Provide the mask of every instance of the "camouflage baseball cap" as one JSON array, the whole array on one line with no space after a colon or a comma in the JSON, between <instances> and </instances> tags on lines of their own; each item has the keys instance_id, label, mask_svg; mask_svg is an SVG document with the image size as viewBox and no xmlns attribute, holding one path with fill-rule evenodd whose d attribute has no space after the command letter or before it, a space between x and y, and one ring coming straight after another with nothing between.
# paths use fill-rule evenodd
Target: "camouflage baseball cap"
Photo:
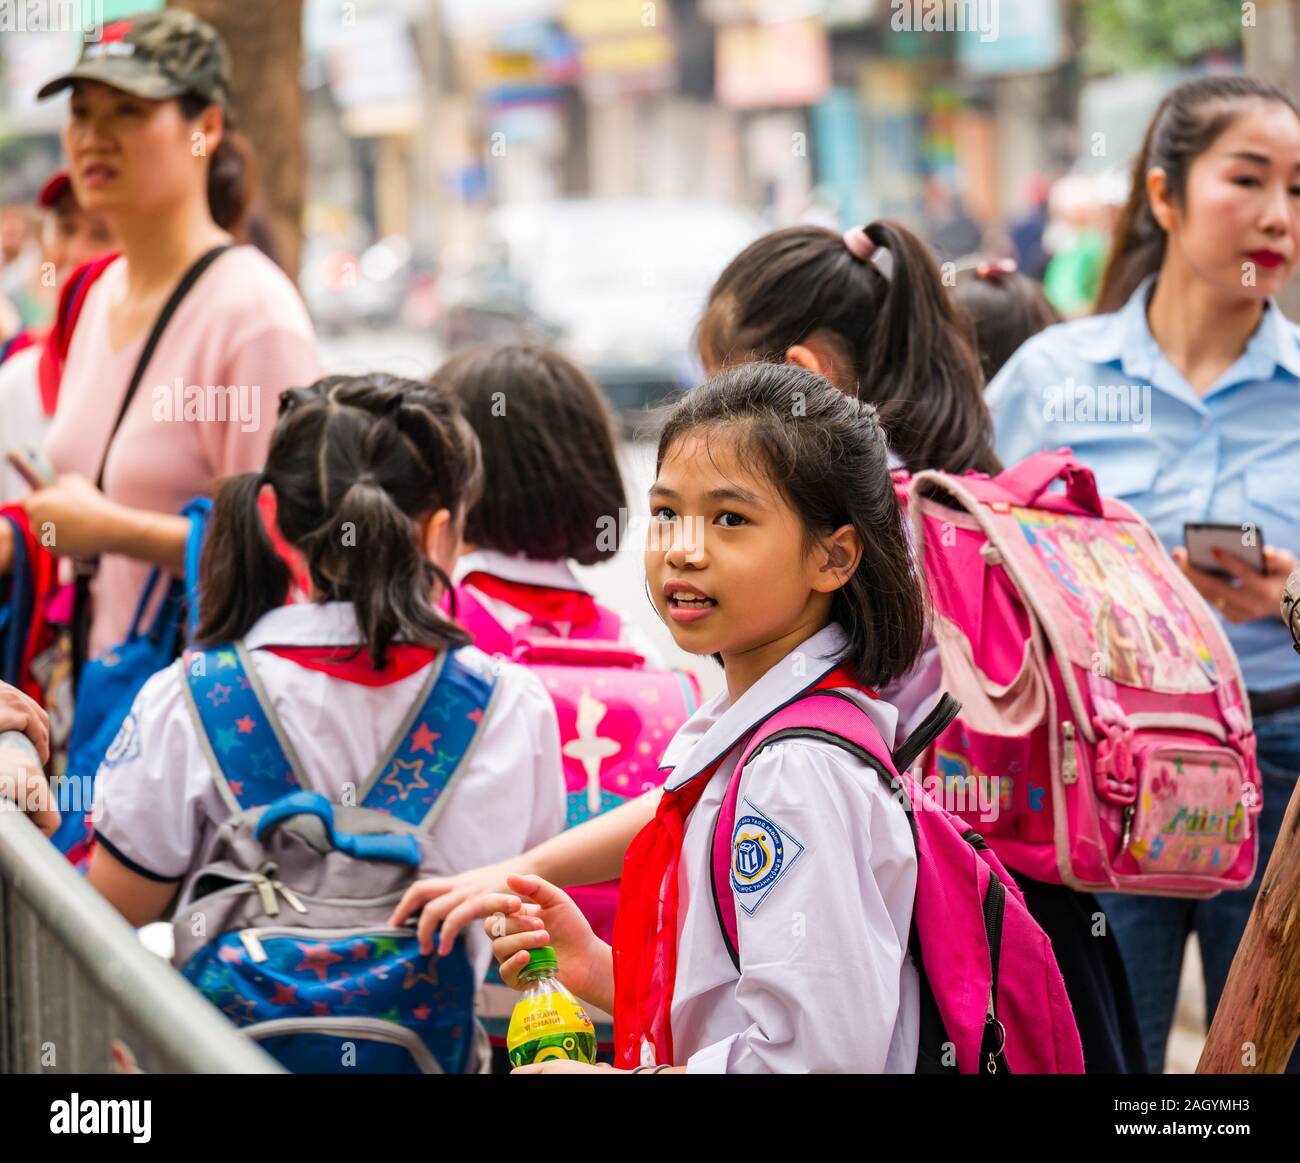
<instances>
[{"instance_id":1,"label":"camouflage baseball cap","mask_svg":"<svg viewBox=\"0 0 1300 1163\"><path fill-rule=\"evenodd\" d=\"M187 10L168 8L105 24L100 40L86 43L76 67L47 83L37 92L38 99L45 99L72 86L76 80L97 81L142 98L163 100L191 92L225 109L229 107L230 81L230 60L226 46L214 28Z\"/></svg>"}]
</instances>

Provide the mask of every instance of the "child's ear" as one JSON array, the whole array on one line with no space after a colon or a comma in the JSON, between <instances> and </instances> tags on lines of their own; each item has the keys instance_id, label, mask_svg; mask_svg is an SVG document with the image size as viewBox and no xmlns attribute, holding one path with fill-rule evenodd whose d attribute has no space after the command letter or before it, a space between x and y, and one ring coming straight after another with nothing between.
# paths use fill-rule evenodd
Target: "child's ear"
<instances>
[{"instance_id":1,"label":"child's ear","mask_svg":"<svg viewBox=\"0 0 1300 1163\"><path fill-rule=\"evenodd\" d=\"M862 558L863 546L857 531L852 524L844 524L821 543L818 552L821 556L821 562L812 584L817 592L832 592L843 587L856 570Z\"/></svg>"},{"instance_id":2,"label":"child's ear","mask_svg":"<svg viewBox=\"0 0 1300 1163\"><path fill-rule=\"evenodd\" d=\"M449 509L443 508L433 513L426 521L423 532L422 541L425 556L450 575L459 556L461 543L461 529Z\"/></svg>"}]
</instances>

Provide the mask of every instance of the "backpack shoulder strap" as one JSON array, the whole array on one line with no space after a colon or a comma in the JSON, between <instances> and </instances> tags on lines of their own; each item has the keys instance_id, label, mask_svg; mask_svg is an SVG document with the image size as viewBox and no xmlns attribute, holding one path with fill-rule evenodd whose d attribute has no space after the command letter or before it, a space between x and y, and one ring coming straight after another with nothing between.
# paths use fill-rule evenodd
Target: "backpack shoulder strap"
<instances>
[{"instance_id":1,"label":"backpack shoulder strap","mask_svg":"<svg viewBox=\"0 0 1300 1163\"><path fill-rule=\"evenodd\" d=\"M392 743L369 776L360 795L361 806L382 811L424 831L431 827L446 801L446 793L464 770L490 716L498 685L497 677L484 677L459 657L460 651L444 651L431 667L429 675Z\"/></svg>"},{"instance_id":2,"label":"backpack shoulder strap","mask_svg":"<svg viewBox=\"0 0 1300 1163\"><path fill-rule=\"evenodd\" d=\"M213 648L187 652L181 659L185 681L184 692L201 743L208 756L220 794L233 813L261 806L300 789L311 790L302 773L302 766L275 713L242 641Z\"/></svg>"},{"instance_id":3,"label":"backpack shoulder strap","mask_svg":"<svg viewBox=\"0 0 1300 1163\"><path fill-rule=\"evenodd\" d=\"M119 255L114 252L89 261L74 270L65 282L59 297L54 323L42 349L38 364L38 379L43 412L47 416L52 416L56 407L63 371L74 330L89 289Z\"/></svg>"},{"instance_id":4,"label":"backpack shoulder strap","mask_svg":"<svg viewBox=\"0 0 1300 1163\"><path fill-rule=\"evenodd\" d=\"M902 785L894 759L870 716L848 696L835 690L818 690L787 705L759 725L749 739L730 779L715 823L711 848L711 885L716 912L728 954L738 971L740 967L738 928L735 897L731 889L732 858L739 791L743 770L752 757L770 744L788 738L813 738L832 743L870 764L907 812L914 839L917 828L911 812L911 801Z\"/></svg>"}]
</instances>

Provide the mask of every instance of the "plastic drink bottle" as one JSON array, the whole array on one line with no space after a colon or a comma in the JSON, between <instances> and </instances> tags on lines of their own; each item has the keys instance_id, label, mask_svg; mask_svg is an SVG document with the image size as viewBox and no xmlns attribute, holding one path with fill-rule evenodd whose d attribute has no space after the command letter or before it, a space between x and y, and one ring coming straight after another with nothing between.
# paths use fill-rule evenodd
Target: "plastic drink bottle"
<instances>
[{"instance_id":1,"label":"plastic drink bottle","mask_svg":"<svg viewBox=\"0 0 1300 1163\"><path fill-rule=\"evenodd\" d=\"M581 1004L559 980L557 974L558 959L553 947L545 946L530 951L529 966L520 974L525 987L513 1011L507 1034L507 1050L510 1063L514 1067L563 1058L592 1064L596 1056L596 1039L593 1025Z\"/></svg>"}]
</instances>

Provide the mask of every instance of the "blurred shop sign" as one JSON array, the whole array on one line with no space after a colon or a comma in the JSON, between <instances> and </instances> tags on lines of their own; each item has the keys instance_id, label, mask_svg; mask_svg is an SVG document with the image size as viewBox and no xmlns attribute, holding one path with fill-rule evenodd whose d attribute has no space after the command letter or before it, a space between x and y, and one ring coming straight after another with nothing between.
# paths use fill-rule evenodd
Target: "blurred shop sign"
<instances>
[{"instance_id":1,"label":"blurred shop sign","mask_svg":"<svg viewBox=\"0 0 1300 1163\"><path fill-rule=\"evenodd\" d=\"M564 28L579 44L581 85L587 95L597 97L623 93L652 92L672 87L676 79L676 49L671 34L671 12L668 4L651 0L568 0L562 17Z\"/></svg>"},{"instance_id":2,"label":"blurred shop sign","mask_svg":"<svg viewBox=\"0 0 1300 1163\"><path fill-rule=\"evenodd\" d=\"M345 131L354 136L407 135L414 133L421 120L422 78L408 24L400 14L382 9L363 10L354 26L330 45L328 52L328 74L331 91L340 108Z\"/></svg>"},{"instance_id":3,"label":"blurred shop sign","mask_svg":"<svg viewBox=\"0 0 1300 1163\"><path fill-rule=\"evenodd\" d=\"M737 109L765 108L814 105L831 89L831 54L828 32L821 23L811 18L775 24L722 25L718 29L716 51L717 100L725 106Z\"/></svg>"},{"instance_id":4,"label":"blurred shop sign","mask_svg":"<svg viewBox=\"0 0 1300 1163\"><path fill-rule=\"evenodd\" d=\"M490 36L519 25L559 19L565 7L565 0L436 0L445 31L452 37L473 36Z\"/></svg>"},{"instance_id":5,"label":"blurred shop sign","mask_svg":"<svg viewBox=\"0 0 1300 1163\"><path fill-rule=\"evenodd\" d=\"M995 75L1053 69L1063 61L1067 47L1063 30L1059 0L969 0L949 7L964 14L963 28L959 29L958 58L965 72L971 75Z\"/></svg>"},{"instance_id":6,"label":"blurred shop sign","mask_svg":"<svg viewBox=\"0 0 1300 1163\"><path fill-rule=\"evenodd\" d=\"M889 0L700 0L700 12L704 19L720 24L749 22L770 23L782 23L793 20L816 19L831 27L864 23L888 10Z\"/></svg>"}]
</instances>

